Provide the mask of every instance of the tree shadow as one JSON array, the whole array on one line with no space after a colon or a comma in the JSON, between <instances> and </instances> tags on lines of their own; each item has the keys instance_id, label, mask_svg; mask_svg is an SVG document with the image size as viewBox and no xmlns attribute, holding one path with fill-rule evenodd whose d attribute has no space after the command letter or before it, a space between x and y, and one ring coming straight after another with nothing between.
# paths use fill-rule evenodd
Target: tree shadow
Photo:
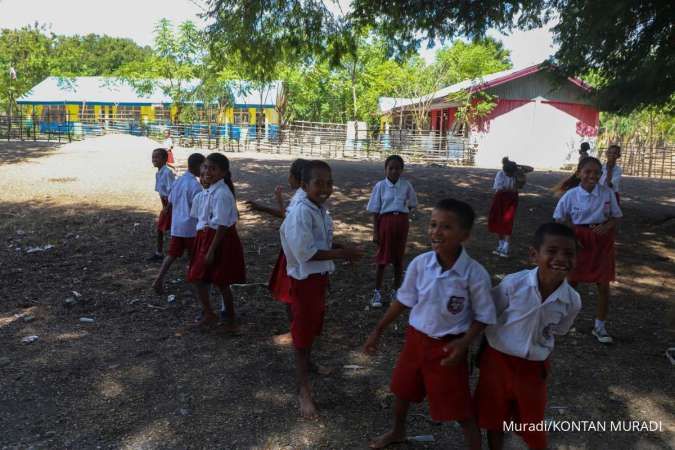
<instances>
[{"instance_id":1,"label":"tree shadow","mask_svg":"<svg viewBox=\"0 0 675 450\"><path fill-rule=\"evenodd\" d=\"M16 164L30 161L51 155L57 152L60 145L58 142L30 141L0 141L0 165L5 165Z\"/></svg>"}]
</instances>

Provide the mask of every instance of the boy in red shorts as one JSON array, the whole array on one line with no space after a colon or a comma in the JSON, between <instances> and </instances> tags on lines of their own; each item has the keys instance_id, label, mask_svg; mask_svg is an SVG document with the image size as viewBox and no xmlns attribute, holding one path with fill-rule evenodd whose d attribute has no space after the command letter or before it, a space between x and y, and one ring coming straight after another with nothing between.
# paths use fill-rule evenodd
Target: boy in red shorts
<instances>
[{"instance_id":1,"label":"boy in red shorts","mask_svg":"<svg viewBox=\"0 0 675 450\"><path fill-rule=\"evenodd\" d=\"M547 396L546 379L549 366L548 359L554 347L554 335L564 335L569 330L581 307L580 296L566 281L566 276L574 267L576 259L576 238L573 230L560 223L546 223L535 232L534 244L529 254L538 267L508 275L492 292L497 311L497 323L486 328L485 333L487 344L481 353L480 362L480 377L475 396L479 427L487 429L489 448L495 450L503 448L504 426L512 421L530 449L547 449L546 431L529 431L537 429L536 425L543 423Z\"/></svg>"},{"instance_id":2,"label":"boy in red shorts","mask_svg":"<svg viewBox=\"0 0 675 450\"><path fill-rule=\"evenodd\" d=\"M196 231L197 219L190 216L194 197L203 190L199 180L201 167L205 160L204 154L194 153L188 157L188 170L173 183L168 199L168 203L171 210L171 237L168 252L162 263L160 270L152 285L154 290L159 294L163 293L164 278L173 262L187 251L189 259L191 257Z\"/></svg>"},{"instance_id":3,"label":"boy in red shorts","mask_svg":"<svg viewBox=\"0 0 675 450\"><path fill-rule=\"evenodd\" d=\"M495 307L490 293L491 281L487 271L468 255L462 244L469 238L476 214L469 204L453 199L445 199L435 205L428 230L432 251L419 255L409 264L403 283L397 292L397 300L393 302L365 344L364 353L375 354L382 332L402 313L410 307L410 316L404 346L393 373L390 388L396 397L394 429L370 442L370 448L382 448L406 439L405 423L410 402L420 402L427 396L431 416L434 421L458 421L462 427L467 446L472 449L480 449L481 439L475 420L469 385L469 373L467 353L470 344L487 326L496 322Z\"/></svg>"}]
</instances>

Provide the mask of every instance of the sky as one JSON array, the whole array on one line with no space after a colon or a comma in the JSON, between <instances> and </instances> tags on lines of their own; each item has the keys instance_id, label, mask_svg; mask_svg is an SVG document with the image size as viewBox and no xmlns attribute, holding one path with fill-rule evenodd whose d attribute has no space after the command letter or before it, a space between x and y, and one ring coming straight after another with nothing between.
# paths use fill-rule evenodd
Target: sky
<instances>
[{"instance_id":1,"label":"sky","mask_svg":"<svg viewBox=\"0 0 675 450\"><path fill-rule=\"evenodd\" d=\"M53 33L69 35L94 33L130 38L142 45L152 45L154 25L162 18L166 18L175 23L191 20L198 24L204 21L197 16L206 3L202 0L4 0L0 0L0 28L17 28L37 22L48 25ZM514 67L523 67L543 61L555 51L551 33L547 27L528 31L516 31L509 36L502 35L495 31L490 31L489 35L501 40L510 52ZM421 48L421 54L428 61L432 61L436 49ZM349 3L345 0L340 0L340 3Z\"/></svg>"}]
</instances>

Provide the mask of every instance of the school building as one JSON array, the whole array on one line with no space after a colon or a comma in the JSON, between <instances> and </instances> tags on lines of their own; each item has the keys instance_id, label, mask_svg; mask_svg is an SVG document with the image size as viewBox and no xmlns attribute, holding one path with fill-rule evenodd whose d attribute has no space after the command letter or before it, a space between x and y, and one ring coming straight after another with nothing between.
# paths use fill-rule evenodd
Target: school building
<instances>
[{"instance_id":1,"label":"school building","mask_svg":"<svg viewBox=\"0 0 675 450\"><path fill-rule=\"evenodd\" d=\"M237 140L245 137L262 136L271 138L278 135L280 121L276 107L277 101L283 93L282 82L274 81L260 89L245 81L233 81L231 89L233 98L224 109L216 103L210 104L195 100L180 105L174 104L171 98L158 86L137 88L124 80L111 77L48 77L16 101L23 115L39 123L40 133L71 131L76 134L100 134L108 130L115 130L138 134L161 132L168 127L180 124L181 113L189 106L191 114L190 121L183 120L179 132L185 136L210 134ZM200 81L193 80L182 87L187 92L198 88Z\"/></svg>"},{"instance_id":2,"label":"school building","mask_svg":"<svg viewBox=\"0 0 675 450\"><path fill-rule=\"evenodd\" d=\"M524 68L507 70L488 75L476 80L467 80L447 87L420 98L399 98L383 97L379 99L379 109L382 116L383 129L390 127L414 128L413 113L423 106L428 116L428 127L436 136L447 137L448 152L452 151L452 146L460 137L475 148L475 164L484 167L499 167L504 155L519 163L544 168L557 168L577 161L577 150L581 142L588 141L593 148L598 131L599 112L592 102L590 87L578 78L565 78L558 76L550 65L543 63ZM460 105L452 100L453 95L463 91L473 93L484 92L494 97L495 106L489 114L470 126L456 120L457 109Z\"/></svg>"}]
</instances>

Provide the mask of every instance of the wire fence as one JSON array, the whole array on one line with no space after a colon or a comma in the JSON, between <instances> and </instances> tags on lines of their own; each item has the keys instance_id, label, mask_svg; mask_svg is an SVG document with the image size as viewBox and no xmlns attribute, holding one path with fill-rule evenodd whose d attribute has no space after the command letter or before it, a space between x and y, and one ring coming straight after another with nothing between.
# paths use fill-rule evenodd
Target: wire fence
<instances>
[{"instance_id":1,"label":"wire fence","mask_svg":"<svg viewBox=\"0 0 675 450\"><path fill-rule=\"evenodd\" d=\"M628 143L621 146L621 158L619 162L625 175L651 178L666 179L675 179L675 146L669 145L639 145ZM599 157L603 156L601 151Z\"/></svg>"}]
</instances>

